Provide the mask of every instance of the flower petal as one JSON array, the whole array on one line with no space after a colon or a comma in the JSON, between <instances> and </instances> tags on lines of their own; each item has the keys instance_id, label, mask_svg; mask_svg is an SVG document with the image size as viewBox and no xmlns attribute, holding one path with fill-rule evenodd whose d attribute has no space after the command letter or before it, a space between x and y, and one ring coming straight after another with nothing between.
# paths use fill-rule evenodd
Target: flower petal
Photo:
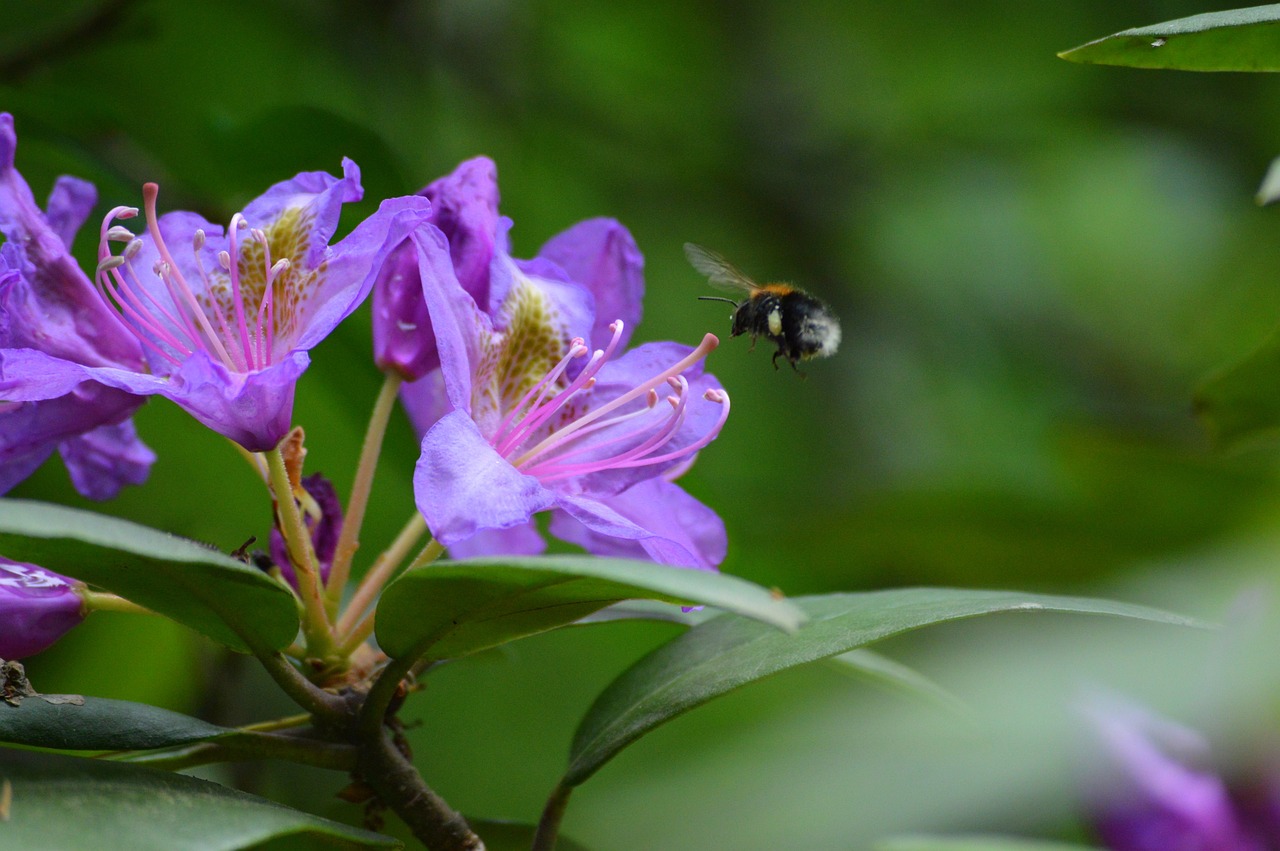
<instances>
[{"instance_id":1,"label":"flower petal","mask_svg":"<svg viewBox=\"0 0 1280 851\"><path fill-rule=\"evenodd\" d=\"M595 555L650 559L661 564L715 571L724 560L727 549L727 537L724 524L714 511L671 482L656 478L641 482L621 493L602 500L592 500L579 496L560 496L559 503L564 510L552 513L550 531L554 536L579 545Z\"/></svg>"},{"instance_id":2,"label":"flower petal","mask_svg":"<svg viewBox=\"0 0 1280 851\"><path fill-rule=\"evenodd\" d=\"M364 193L360 180L360 169L351 159L344 158L342 162L343 176L339 178L322 171L300 173L293 178L276 184L246 206L242 213L251 227L262 227L277 220L288 210L302 210L304 216L310 223L305 262L309 268L315 268L323 259L330 240L337 228L343 203L361 201Z\"/></svg>"},{"instance_id":3,"label":"flower petal","mask_svg":"<svg viewBox=\"0 0 1280 851\"><path fill-rule=\"evenodd\" d=\"M1105 783L1091 791L1100 836L1114 851L1159 851L1176 848L1231 849L1235 851L1262 851L1263 845L1244 831L1222 779L1211 773L1194 769L1184 762L1188 748L1199 753L1208 749L1197 734L1131 705L1110 701L1090 708L1090 715L1107 751L1112 773L1102 779Z\"/></svg>"},{"instance_id":4,"label":"flower petal","mask_svg":"<svg viewBox=\"0 0 1280 851\"><path fill-rule=\"evenodd\" d=\"M296 352L265 369L250 373L233 373L201 351L191 356L169 377L106 367L88 367L28 349L0 350L0 397L20 402L61 397L87 382L97 382L138 396L161 395L177 403L200 422L253 452L273 449L289 429L295 383L310 362L306 352Z\"/></svg>"},{"instance_id":5,"label":"flower petal","mask_svg":"<svg viewBox=\"0 0 1280 851\"><path fill-rule=\"evenodd\" d=\"M592 348L602 348L611 338L610 324L620 318L624 323L624 331L620 346L625 347L642 315L642 299L644 294L643 257L629 231L617 221L609 218L594 218L579 223L549 240L537 255L554 263L565 271L571 279L586 287L595 298L595 323L588 341Z\"/></svg>"},{"instance_id":6,"label":"flower petal","mask_svg":"<svg viewBox=\"0 0 1280 851\"><path fill-rule=\"evenodd\" d=\"M75 235L88 217L97 201L97 191L93 184L78 178L67 176L60 176L55 182L46 207L46 217L51 229L58 234L67 250L71 248Z\"/></svg>"},{"instance_id":7,"label":"flower petal","mask_svg":"<svg viewBox=\"0 0 1280 851\"><path fill-rule=\"evenodd\" d=\"M546 541L538 531L536 523L532 521L504 529L489 529L481 530L471 537L449 547L450 557L456 559L503 555L520 556L539 555L546 550Z\"/></svg>"},{"instance_id":8,"label":"flower petal","mask_svg":"<svg viewBox=\"0 0 1280 851\"><path fill-rule=\"evenodd\" d=\"M299 318L301 332L292 349L308 350L318 344L369 295L378 272L387 256L416 229L425 225L430 213L430 204L422 198L408 196L384 200L375 213L363 221L344 239L329 249L325 256L319 287L308 301L308 310Z\"/></svg>"},{"instance_id":9,"label":"flower petal","mask_svg":"<svg viewBox=\"0 0 1280 851\"><path fill-rule=\"evenodd\" d=\"M400 391L400 400L419 440L442 416L453 409L449 401L442 372L436 370L413 382L402 384Z\"/></svg>"},{"instance_id":10,"label":"flower petal","mask_svg":"<svg viewBox=\"0 0 1280 851\"><path fill-rule=\"evenodd\" d=\"M155 453L138 438L133 422L129 419L117 424L102 426L60 443L59 450L72 482L78 492L87 498L101 501L114 498L125 485L141 485L146 481L151 466L156 459Z\"/></svg>"},{"instance_id":11,"label":"flower petal","mask_svg":"<svg viewBox=\"0 0 1280 851\"><path fill-rule=\"evenodd\" d=\"M417 248L412 241L406 241L389 256L378 273L372 295L374 361L382 371L394 370L411 383L435 370L440 364L434 332L424 299L418 265Z\"/></svg>"},{"instance_id":12,"label":"flower petal","mask_svg":"<svg viewBox=\"0 0 1280 851\"><path fill-rule=\"evenodd\" d=\"M58 200L58 225L53 227L35 203L31 190L14 165L17 141L11 114L0 113L0 233L5 234L6 263L22 275L21 285L7 287L0 309L8 318L0 323L8 332L0 344L17 347L32 346L55 355L91 365L121 365L140 369L143 357L138 342L103 303L94 286L69 253L64 238L82 200Z\"/></svg>"},{"instance_id":13,"label":"flower petal","mask_svg":"<svg viewBox=\"0 0 1280 851\"><path fill-rule=\"evenodd\" d=\"M18 562L0 557L0 658L11 660L25 658L45 649L84 619L83 604L71 580L33 564Z\"/></svg>"},{"instance_id":14,"label":"flower petal","mask_svg":"<svg viewBox=\"0 0 1280 851\"><path fill-rule=\"evenodd\" d=\"M469 412L472 404L473 377L483 357L483 339L491 333L491 322L457 280L445 236L437 227L426 225L417 229L411 236L417 255L424 299L431 317L446 391L451 405L456 409Z\"/></svg>"},{"instance_id":15,"label":"flower petal","mask_svg":"<svg viewBox=\"0 0 1280 851\"><path fill-rule=\"evenodd\" d=\"M437 540L450 548L483 530L500 530L527 523L532 515L555 504L555 496L534 478L520 473L491 447L465 412L453 411L438 421L423 438L421 455L415 469L414 484L416 503Z\"/></svg>"},{"instance_id":16,"label":"flower petal","mask_svg":"<svg viewBox=\"0 0 1280 851\"><path fill-rule=\"evenodd\" d=\"M115 389L79 379L66 385L65 392L55 394L52 398L0 404L0 494L5 493L28 476L62 443L105 424L109 425L126 419L142 401L135 396ZM0 374L3 374L3 359L13 353L0 350Z\"/></svg>"},{"instance_id":17,"label":"flower petal","mask_svg":"<svg viewBox=\"0 0 1280 851\"><path fill-rule=\"evenodd\" d=\"M494 256L499 218L498 212L499 196L495 163L485 157L477 157L460 164L453 173L430 184L422 192L433 204L432 222L446 237L456 277L463 289L470 293L478 305L487 307L489 302L489 266Z\"/></svg>"}]
</instances>

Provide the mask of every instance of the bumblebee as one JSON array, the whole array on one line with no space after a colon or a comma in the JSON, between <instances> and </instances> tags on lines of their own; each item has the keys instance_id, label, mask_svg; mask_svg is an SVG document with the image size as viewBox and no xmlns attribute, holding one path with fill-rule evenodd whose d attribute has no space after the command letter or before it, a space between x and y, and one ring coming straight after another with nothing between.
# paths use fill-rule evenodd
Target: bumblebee
<instances>
[{"instance_id":1,"label":"bumblebee","mask_svg":"<svg viewBox=\"0 0 1280 851\"><path fill-rule=\"evenodd\" d=\"M764 336L778 347L773 356L774 368L778 369L777 358L782 355L796 370L798 361L831 356L837 351L841 338L840 322L824 303L801 289L782 283L757 284L719 254L697 244L685 243L684 248L686 256L695 269L708 277L710 284L719 289L747 294L742 301L712 296L700 296L701 300L721 301L735 305L730 336L751 335L753 348L758 337Z\"/></svg>"}]
</instances>

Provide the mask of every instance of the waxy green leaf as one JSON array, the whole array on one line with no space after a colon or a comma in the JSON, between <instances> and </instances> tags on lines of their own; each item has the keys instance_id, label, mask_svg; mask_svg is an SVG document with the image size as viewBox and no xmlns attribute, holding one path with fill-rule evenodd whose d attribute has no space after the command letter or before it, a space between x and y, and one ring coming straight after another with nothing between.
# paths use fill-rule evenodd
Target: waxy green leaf
<instances>
[{"instance_id":1,"label":"waxy green leaf","mask_svg":"<svg viewBox=\"0 0 1280 851\"><path fill-rule=\"evenodd\" d=\"M1149 26L1128 29L1060 53L1059 57L1075 62L1148 68L1205 71L1280 71L1280 4L1260 6L1201 14Z\"/></svg>"},{"instance_id":2,"label":"waxy green leaf","mask_svg":"<svg viewBox=\"0 0 1280 851\"><path fill-rule=\"evenodd\" d=\"M1194 625L1189 619L1150 608L1103 600L994 591L923 588L793 598L810 619L796 632L787 634L735 616L724 614L695 627L642 658L608 686L591 707L577 729L570 749L570 764L562 783L572 786L582 783L628 744L667 721L718 696L782 670L849 651L884 638L934 624L996 612L1043 611L1113 615L1179 625Z\"/></svg>"},{"instance_id":3,"label":"waxy green leaf","mask_svg":"<svg viewBox=\"0 0 1280 851\"><path fill-rule=\"evenodd\" d=\"M11 784L7 821L0 822L0 843L5 848L127 848L131 851L170 851L174 849L241 849L278 837L301 835L327 841L324 847L367 848L401 848L398 840L310 815L249 794L192 777L120 763L0 748L0 784Z\"/></svg>"},{"instance_id":4,"label":"waxy green leaf","mask_svg":"<svg viewBox=\"0 0 1280 851\"><path fill-rule=\"evenodd\" d=\"M1280 344L1280 331L1276 331L1258 348L1242 360L1205 380L1195 395L1195 408L1216 443L1223 448L1234 448L1280 435Z\"/></svg>"},{"instance_id":5,"label":"waxy green leaf","mask_svg":"<svg viewBox=\"0 0 1280 851\"><path fill-rule=\"evenodd\" d=\"M649 599L689 605L706 605L756 620L772 629L795 630L805 617L795 604L747 581L719 573L669 567L647 562L568 555L533 558L496 558L437 563L412 570L387 587L378 606L376 633L380 647L392 657L454 658L568 624L624 599Z\"/></svg>"},{"instance_id":6,"label":"waxy green leaf","mask_svg":"<svg viewBox=\"0 0 1280 851\"><path fill-rule=\"evenodd\" d=\"M183 624L235 650L248 651L251 643L273 650L284 648L295 639L299 624L295 601L289 591L260 571L207 546L128 521L62 506L25 500L0 499L0 554L10 559L31 562L114 593Z\"/></svg>"},{"instance_id":7,"label":"waxy green leaf","mask_svg":"<svg viewBox=\"0 0 1280 851\"><path fill-rule=\"evenodd\" d=\"M23 698L16 706L0 700L0 743L69 750L114 750L163 748L211 739L234 731L178 713L145 704L101 698L60 695L37 695Z\"/></svg>"},{"instance_id":8,"label":"waxy green leaf","mask_svg":"<svg viewBox=\"0 0 1280 851\"><path fill-rule=\"evenodd\" d=\"M912 668L868 649L860 648L829 657L828 661L835 669L890 690L898 691L954 712L964 712L966 708L964 703L956 696L928 677Z\"/></svg>"}]
</instances>

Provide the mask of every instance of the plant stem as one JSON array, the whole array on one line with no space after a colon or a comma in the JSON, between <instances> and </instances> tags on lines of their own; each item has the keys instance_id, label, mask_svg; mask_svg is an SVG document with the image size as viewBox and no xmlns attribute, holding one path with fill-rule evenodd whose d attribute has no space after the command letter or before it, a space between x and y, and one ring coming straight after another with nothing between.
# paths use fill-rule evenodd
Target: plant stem
<instances>
[{"instance_id":1,"label":"plant stem","mask_svg":"<svg viewBox=\"0 0 1280 851\"><path fill-rule=\"evenodd\" d=\"M228 440L232 446L258 474L265 483L268 479L268 472L264 462L262 453L250 452L238 443Z\"/></svg>"},{"instance_id":2,"label":"plant stem","mask_svg":"<svg viewBox=\"0 0 1280 851\"><path fill-rule=\"evenodd\" d=\"M81 593L87 611L108 611L135 614L156 615L153 611L111 593L86 591Z\"/></svg>"},{"instance_id":3,"label":"plant stem","mask_svg":"<svg viewBox=\"0 0 1280 851\"><path fill-rule=\"evenodd\" d=\"M390 547L381 554L361 582L338 622L335 631L340 641L346 642L345 636L351 631L357 619L361 617L405 558L408 552L426 531L426 522L416 510Z\"/></svg>"},{"instance_id":4,"label":"plant stem","mask_svg":"<svg viewBox=\"0 0 1280 851\"><path fill-rule=\"evenodd\" d=\"M289 553L294 557L299 591L305 610L302 626L310 654L320 658L330 656L334 649L333 637L329 627L327 612L319 586L319 573L310 537L305 527L290 485L282 452L278 447L267 453L271 484L280 516L282 532L286 540Z\"/></svg>"},{"instance_id":5,"label":"plant stem","mask_svg":"<svg viewBox=\"0 0 1280 851\"><path fill-rule=\"evenodd\" d=\"M215 741L203 742L173 750L132 755L120 760L166 770L176 771L204 764L257 759L276 759L306 765L343 771L352 771L357 763L357 749L350 745L292 736L264 733L240 732L224 736Z\"/></svg>"},{"instance_id":6,"label":"plant stem","mask_svg":"<svg viewBox=\"0 0 1280 851\"><path fill-rule=\"evenodd\" d=\"M389 706L396 695L401 681L408 675L414 664L415 658L411 655L401 658L391 660L382 670L365 697L357 723L357 734L364 740L372 740L382 729Z\"/></svg>"},{"instance_id":7,"label":"plant stem","mask_svg":"<svg viewBox=\"0 0 1280 851\"><path fill-rule=\"evenodd\" d=\"M342 527L327 582L327 603L331 614L335 614L348 578L352 559L359 545L359 537L386 429L403 378L394 372L388 372L375 402L365 436L350 496L345 510Z\"/></svg>"},{"instance_id":8,"label":"plant stem","mask_svg":"<svg viewBox=\"0 0 1280 851\"><path fill-rule=\"evenodd\" d=\"M271 677L284 692L297 704L317 718L331 724L343 723L347 715L344 701L337 696L321 689L306 678L281 653L259 653L255 648L255 653Z\"/></svg>"},{"instance_id":9,"label":"plant stem","mask_svg":"<svg viewBox=\"0 0 1280 851\"><path fill-rule=\"evenodd\" d=\"M538 825L530 851L553 851L558 837L559 830L573 787L561 783L556 786L549 797Z\"/></svg>"},{"instance_id":10,"label":"plant stem","mask_svg":"<svg viewBox=\"0 0 1280 851\"><path fill-rule=\"evenodd\" d=\"M426 785L410 761L395 747L390 731L379 729L375 737L360 745L357 769L361 777L377 794L380 799L394 810L410 828L415 836L433 851L484 851L484 843L472 831L464 818Z\"/></svg>"},{"instance_id":11,"label":"plant stem","mask_svg":"<svg viewBox=\"0 0 1280 851\"><path fill-rule=\"evenodd\" d=\"M443 553L444 547L433 538L424 547L406 569L406 572L433 562Z\"/></svg>"}]
</instances>

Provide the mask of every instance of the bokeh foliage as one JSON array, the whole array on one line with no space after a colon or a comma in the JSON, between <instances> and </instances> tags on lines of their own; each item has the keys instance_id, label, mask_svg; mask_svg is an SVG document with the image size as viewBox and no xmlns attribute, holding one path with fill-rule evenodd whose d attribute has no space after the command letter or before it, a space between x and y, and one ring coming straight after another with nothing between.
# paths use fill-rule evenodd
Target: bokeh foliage
<instances>
[{"instance_id":1,"label":"bokeh foliage","mask_svg":"<svg viewBox=\"0 0 1280 851\"><path fill-rule=\"evenodd\" d=\"M679 250L686 239L712 246L758 277L791 279L829 300L845 322L844 349L800 379L729 339L710 364L734 396L733 418L684 483L723 514L731 534L727 570L792 594L927 584L1124 593L1133 599L1218 615L1197 586L1249 560L1257 573L1273 569L1251 548L1276 530L1280 480L1274 448L1217 454L1193 416L1191 398L1199 380L1258 345L1280 321L1280 214L1250 200L1280 141L1280 78L1148 72L1068 65L1054 54L1104 33L1206 11L1191 2L994 3L712 2L301 0L71 0L54 4L7 4L0 34L0 106L17 117L20 167L40 195L64 171L96 181L106 208L135 201L144 179L162 183L161 204L223 219L270 182L352 157L363 167L368 213L380 197L412 191L478 152L496 158L518 257L579 218L613 214L632 229L646 257L648 297L637 340L685 339L729 328L722 308L694 300L706 290ZM818 670L785 675L672 725L623 756L576 794L566 833L597 847L771 847L797 832L851 847L887 828L921 830L988 817L997 826L1067 822L1071 801L981 799L975 788L930 808L904 808L893 778L933 766L941 777L983 774L992 790L1024 788L1021 762L973 768L943 734L923 737L899 716L869 748L863 736L901 706ZM419 761L428 779L468 814L531 820L561 770L576 719L611 676L672 632L654 625L612 625L589 641L564 632L442 670L422 700ZM177 628L103 614L28 667L39 689L157 702L223 724L243 720L231 704L256 688L241 668ZM104 509L232 549L266 532L269 504L229 447L169 405L153 401L138 416L140 432L161 456L149 484ZM1064 656L1131 658L1138 668L1201 645L1054 621L1031 656L1020 631L959 626L899 649L924 661L962 647L972 655L972 690L1041 687L1031 670L1055 671L1054 681L1103 675ZM299 391L296 420L308 430L309 462L346 492L368 409L377 390L364 311L318 349ZM390 431L364 550L373 553L408 517L415 445L406 422ZM279 771L216 776L353 822L356 808L327 801L333 776ZM14 495L79 504L54 461ZM1105 669L1124 683L1145 681L1116 660Z\"/></svg>"}]
</instances>

